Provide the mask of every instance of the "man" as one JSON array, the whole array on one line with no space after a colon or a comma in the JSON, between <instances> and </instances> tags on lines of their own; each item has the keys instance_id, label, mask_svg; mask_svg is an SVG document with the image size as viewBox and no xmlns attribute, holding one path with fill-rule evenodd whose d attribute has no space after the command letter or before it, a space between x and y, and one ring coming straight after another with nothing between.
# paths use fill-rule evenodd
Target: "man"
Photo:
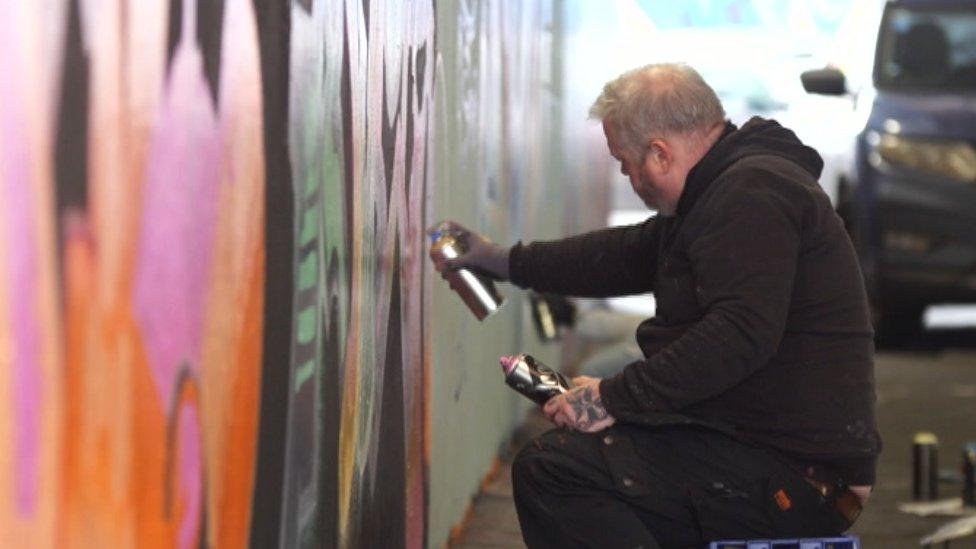
<instances>
[{"instance_id":1,"label":"man","mask_svg":"<svg viewBox=\"0 0 976 549\"><path fill-rule=\"evenodd\" d=\"M774 121L753 118L740 129L728 122L714 91L689 66L665 64L636 69L607 84L590 113L602 122L610 151L642 201L659 214L638 225L602 230L557 241L502 248L472 233L469 252L448 267L472 267L538 291L595 297L655 292L658 313L638 326L637 338L645 357L609 379L575 378L576 388L547 402L543 411L558 427L523 448L513 464L514 495L525 542L531 547L687 547L718 539L839 535L853 523L870 493L881 444L874 417L873 344L864 287L851 243L817 180L823 165L819 155Z\"/></svg>"}]
</instances>

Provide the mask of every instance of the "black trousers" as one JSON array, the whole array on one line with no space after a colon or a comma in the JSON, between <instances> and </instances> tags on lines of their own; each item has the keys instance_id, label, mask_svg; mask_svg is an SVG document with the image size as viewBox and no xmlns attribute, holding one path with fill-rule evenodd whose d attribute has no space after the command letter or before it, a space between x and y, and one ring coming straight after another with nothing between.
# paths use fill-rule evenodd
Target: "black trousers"
<instances>
[{"instance_id":1,"label":"black trousers","mask_svg":"<svg viewBox=\"0 0 976 549\"><path fill-rule=\"evenodd\" d=\"M691 427L644 428L619 424L599 433L587 434L558 429L550 431L524 447L514 460L512 474L515 501L525 543L532 548L558 547L643 548L699 547L714 540L829 536L843 533L851 524L776 451L746 444L719 432Z\"/></svg>"}]
</instances>

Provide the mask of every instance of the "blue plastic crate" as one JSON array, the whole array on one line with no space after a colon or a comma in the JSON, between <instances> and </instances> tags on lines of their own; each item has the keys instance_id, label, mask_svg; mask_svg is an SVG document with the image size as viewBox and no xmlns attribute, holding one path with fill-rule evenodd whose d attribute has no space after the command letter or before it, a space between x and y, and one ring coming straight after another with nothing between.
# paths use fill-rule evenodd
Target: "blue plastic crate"
<instances>
[{"instance_id":1,"label":"blue plastic crate","mask_svg":"<svg viewBox=\"0 0 976 549\"><path fill-rule=\"evenodd\" d=\"M853 535L849 537L815 538L766 540L744 540L714 541L709 544L708 549L860 549L859 539Z\"/></svg>"}]
</instances>

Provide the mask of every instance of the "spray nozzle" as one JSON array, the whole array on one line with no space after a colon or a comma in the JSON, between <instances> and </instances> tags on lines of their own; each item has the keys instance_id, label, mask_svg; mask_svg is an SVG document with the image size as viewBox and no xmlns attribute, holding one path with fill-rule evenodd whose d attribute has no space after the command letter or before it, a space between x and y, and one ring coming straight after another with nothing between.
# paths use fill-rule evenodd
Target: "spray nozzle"
<instances>
[{"instance_id":1,"label":"spray nozzle","mask_svg":"<svg viewBox=\"0 0 976 549\"><path fill-rule=\"evenodd\" d=\"M519 356L514 356L507 355L500 357L499 361L506 375L510 374L519 362Z\"/></svg>"}]
</instances>

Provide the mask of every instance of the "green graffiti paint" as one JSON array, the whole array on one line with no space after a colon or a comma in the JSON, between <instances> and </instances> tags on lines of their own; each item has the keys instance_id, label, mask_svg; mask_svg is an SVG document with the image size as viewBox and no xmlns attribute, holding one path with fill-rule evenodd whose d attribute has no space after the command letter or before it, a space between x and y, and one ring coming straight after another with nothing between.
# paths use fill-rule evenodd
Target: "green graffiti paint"
<instances>
[{"instance_id":1,"label":"green graffiti paint","mask_svg":"<svg viewBox=\"0 0 976 549\"><path fill-rule=\"evenodd\" d=\"M319 260L317 251L313 250L301 261L299 268L299 282L298 287L299 291L304 291L314 288L318 282L318 268Z\"/></svg>"},{"instance_id":2,"label":"green graffiti paint","mask_svg":"<svg viewBox=\"0 0 976 549\"><path fill-rule=\"evenodd\" d=\"M300 392L303 386L314 376L316 369L316 365L314 360L309 360L297 369L294 382L294 392L296 393Z\"/></svg>"}]
</instances>

